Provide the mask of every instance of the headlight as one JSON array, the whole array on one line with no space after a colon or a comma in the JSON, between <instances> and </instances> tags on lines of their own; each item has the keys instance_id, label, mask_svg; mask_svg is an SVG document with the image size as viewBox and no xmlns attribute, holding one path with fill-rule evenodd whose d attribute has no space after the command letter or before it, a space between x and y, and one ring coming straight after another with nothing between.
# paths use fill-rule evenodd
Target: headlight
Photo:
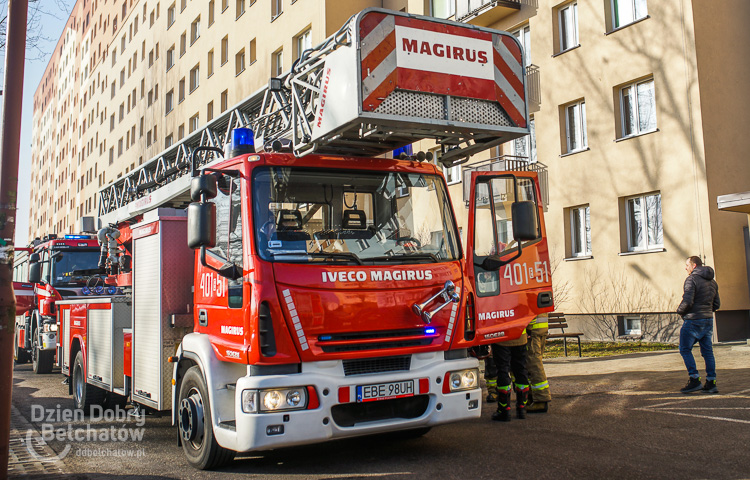
<instances>
[{"instance_id":1,"label":"headlight","mask_svg":"<svg viewBox=\"0 0 750 480\"><path fill-rule=\"evenodd\" d=\"M293 387L287 388L256 390L244 390L242 393L242 408L244 413L263 413L290 410L303 409L307 407L308 400L307 395L307 391L305 387Z\"/></svg>"},{"instance_id":2,"label":"headlight","mask_svg":"<svg viewBox=\"0 0 750 480\"><path fill-rule=\"evenodd\" d=\"M447 377L448 381L447 384L449 387L449 392L453 392L478 388L478 369L474 368L475 369L470 369L448 372ZM447 393L444 389L444 393Z\"/></svg>"},{"instance_id":3,"label":"headlight","mask_svg":"<svg viewBox=\"0 0 750 480\"><path fill-rule=\"evenodd\" d=\"M46 332L56 332L57 330L57 324L53 323L47 323L43 325L43 331Z\"/></svg>"}]
</instances>

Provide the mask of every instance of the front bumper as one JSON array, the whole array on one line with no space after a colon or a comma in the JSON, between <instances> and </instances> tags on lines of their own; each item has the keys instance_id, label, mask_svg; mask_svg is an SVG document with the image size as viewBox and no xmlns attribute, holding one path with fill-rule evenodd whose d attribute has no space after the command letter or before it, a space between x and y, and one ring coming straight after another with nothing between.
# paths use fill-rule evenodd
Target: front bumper
<instances>
[{"instance_id":1,"label":"front bumper","mask_svg":"<svg viewBox=\"0 0 750 480\"><path fill-rule=\"evenodd\" d=\"M334 439L431 426L473 418L481 416L481 388L443 394L443 384L446 372L479 367L476 359L468 358L445 361L443 351L412 355L410 370L373 374L344 376L343 361L328 361L303 364L302 374L274 376L248 376L237 379L235 396L235 451L255 451L281 447L314 443ZM320 404L316 409L263 413L245 413L242 409L242 390L253 389L295 387L313 385ZM382 407L377 419L366 418L367 409L356 403L356 386L361 385L409 380L414 380L418 386L420 379L429 379L427 391L417 390L420 398L408 397L402 403L394 402L393 414L383 416ZM349 408L357 410L360 414L357 420L351 422L351 416L342 416L340 412ZM398 409L399 404L408 404L409 414L404 416ZM340 398L340 387L348 387L349 397ZM415 412L414 403L419 404Z\"/></svg>"}]
</instances>

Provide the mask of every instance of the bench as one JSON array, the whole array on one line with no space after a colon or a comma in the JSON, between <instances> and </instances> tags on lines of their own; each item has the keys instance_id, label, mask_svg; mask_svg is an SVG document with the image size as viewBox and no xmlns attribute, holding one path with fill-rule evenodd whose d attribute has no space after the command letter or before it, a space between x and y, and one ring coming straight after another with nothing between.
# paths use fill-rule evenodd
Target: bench
<instances>
[{"instance_id":1,"label":"bench","mask_svg":"<svg viewBox=\"0 0 750 480\"><path fill-rule=\"evenodd\" d=\"M565 356L568 356L567 347L567 339L574 338L577 340L579 356L582 357L580 338L583 334L579 332L566 332L565 330L568 326L564 313L550 313L548 316L548 320L549 330L555 329L559 329L561 333L552 333L548 334L548 339L561 338L563 339Z\"/></svg>"}]
</instances>

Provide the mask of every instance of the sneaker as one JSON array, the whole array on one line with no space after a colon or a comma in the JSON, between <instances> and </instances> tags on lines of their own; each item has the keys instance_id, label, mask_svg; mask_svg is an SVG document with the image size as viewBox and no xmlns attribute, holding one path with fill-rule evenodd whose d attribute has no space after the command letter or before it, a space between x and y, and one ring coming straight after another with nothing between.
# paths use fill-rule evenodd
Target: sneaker
<instances>
[{"instance_id":1,"label":"sneaker","mask_svg":"<svg viewBox=\"0 0 750 480\"><path fill-rule=\"evenodd\" d=\"M718 391L715 380L707 380L702 388L703 393L718 393Z\"/></svg>"},{"instance_id":2,"label":"sneaker","mask_svg":"<svg viewBox=\"0 0 750 480\"><path fill-rule=\"evenodd\" d=\"M690 377L686 385L681 389L681 393L685 394L698 391L703 388L701 384L700 377Z\"/></svg>"}]
</instances>

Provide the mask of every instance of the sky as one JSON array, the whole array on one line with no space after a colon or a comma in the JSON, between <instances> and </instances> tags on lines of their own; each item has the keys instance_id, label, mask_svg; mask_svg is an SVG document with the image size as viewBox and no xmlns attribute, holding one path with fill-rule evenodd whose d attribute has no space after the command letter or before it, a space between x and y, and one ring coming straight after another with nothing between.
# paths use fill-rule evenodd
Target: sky
<instances>
[{"instance_id":1,"label":"sky","mask_svg":"<svg viewBox=\"0 0 750 480\"><path fill-rule=\"evenodd\" d=\"M15 245L20 247L28 244L30 179L33 107L33 100L34 94L41 80L52 52L64 28L76 0L40 0L38 11L33 11L35 5L30 6L29 16L33 18L30 29L38 29L38 32L29 32L29 35L39 36L36 48L27 47L24 76L22 118L19 160L19 178L15 238ZM0 18L7 16L7 0L1 0L0 5ZM4 86L5 58L4 48L0 55L0 59L2 63L3 81Z\"/></svg>"}]
</instances>

